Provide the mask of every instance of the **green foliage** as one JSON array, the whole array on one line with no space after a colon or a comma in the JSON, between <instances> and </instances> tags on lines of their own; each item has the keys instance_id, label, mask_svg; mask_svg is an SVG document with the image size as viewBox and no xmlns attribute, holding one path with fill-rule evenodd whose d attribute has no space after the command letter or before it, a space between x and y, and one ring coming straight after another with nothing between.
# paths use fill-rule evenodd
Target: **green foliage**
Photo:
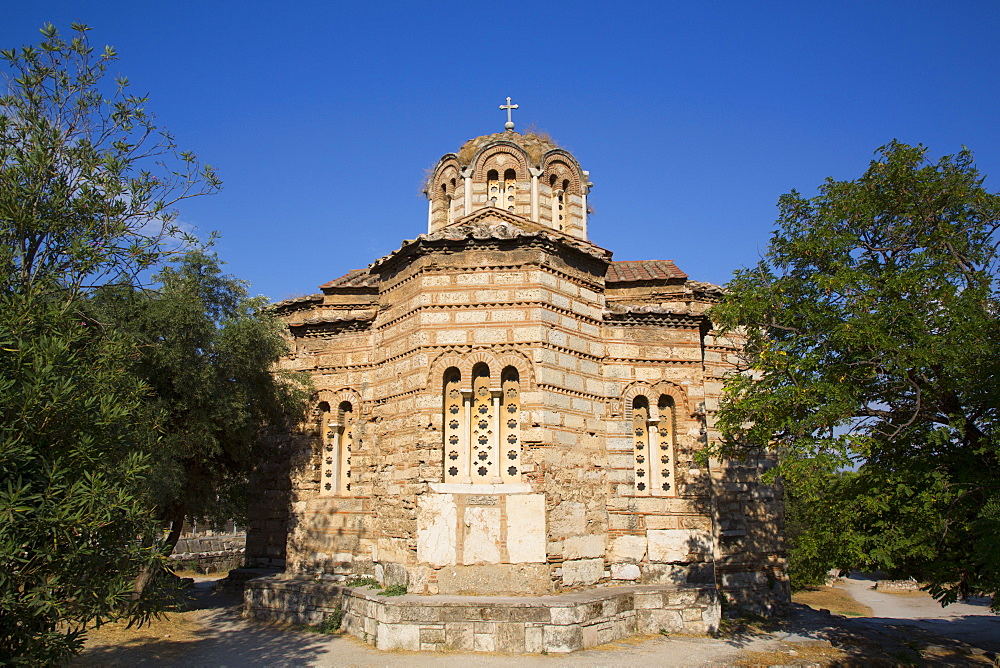
<instances>
[{"instance_id":1,"label":"green foliage","mask_svg":"<svg viewBox=\"0 0 1000 668\"><path fill-rule=\"evenodd\" d=\"M0 663L53 664L79 649L85 627L116 617L140 622L159 604L155 586L142 597L134 595L134 579L161 566L159 527L147 508L146 487L157 439L156 412L146 400L147 388L126 366L136 351L132 341L88 316L85 301L89 287L111 280L124 284L187 240L173 225L172 205L187 197L215 190L219 184L211 168L199 166L194 155L178 151L170 135L155 125L142 97L128 94L128 80L105 81L106 70L117 58L110 46L98 55L86 40L87 26L75 25L69 41L46 25L40 45L0 51L5 88L0 97Z\"/></svg>"},{"instance_id":2,"label":"green foliage","mask_svg":"<svg viewBox=\"0 0 1000 668\"><path fill-rule=\"evenodd\" d=\"M996 426L1000 397L1000 324L997 297L997 227L1000 222L1000 196L985 191L969 150L933 163L926 160L926 149L894 142L882 148L860 180L843 182L827 180L815 198L805 198L794 192L780 198L778 224L765 257L755 268L738 271L713 316L721 329L746 338L744 373L729 376L718 423L727 439L717 453L735 458L766 445L780 453L782 474L793 503L793 567L807 579L830 567L877 567L934 584L930 591L945 603L976 592L995 596L1000 589L1000 448ZM856 474L838 475L836 471L856 467Z\"/></svg>"},{"instance_id":3,"label":"green foliage","mask_svg":"<svg viewBox=\"0 0 1000 668\"><path fill-rule=\"evenodd\" d=\"M791 586L794 591L826 584L828 571L839 566L847 569L863 562L862 553L853 530L854 510L847 493L855 476L853 472L830 473L826 471L818 470L798 485L787 485L785 491L785 510L786 532L789 543L788 567Z\"/></svg>"},{"instance_id":4,"label":"green foliage","mask_svg":"<svg viewBox=\"0 0 1000 668\"><path fill-rule=\"evenodd\" d=\"M344 587L362 587L375 588L379 586L377 580L373 577L363 577L355 576L344 581Z\"/></svg>"},{"instance_id":5,"label":"green foliage","mask_svg":"<svg viewBox=\"0 0 1000 668\"><path fill-rule=\"evenodd\" d=\"M107 286L97 291L92 302L97 318L133 337L139 348L129 367L150 389L150 405L160 418L161 439L152 458L151 496L161 519L172 522L177 531L185 518L218 522L244 517L251 470L266 457L266 438L284 429L288 415L300 416L307 395L298 375L274 371L274 366L287 349L280 324L263 297L249 298L244 282L222 273L218 257L198 251L182 256L155 277L159 289L153 292L126 286Z\"/></svg>"},{"instance_id":6,"label":"green foliage","mask_svg":"<svg viewBox=\"0 0 1000 668\"><path fill-rule=\"evenodd\" d=\"M117 363L130 348L126 342L105 336L63 303L34 303L19 295L0 296L0 548L0 662L54 663L80 646L83 628L90 622L119 616L130 609L133 581L141 570L159 562L154 543L159 534L139 495L154 438L141 384Z\"/></svg>"},{"instance_id":7,"label":"green foliage","mask_svg":"<svg viewBox=\"0 0 1000 668\"><path fill-rule=\"evenodd\" d=\"M379 593L385 596L396 596L405 595L407 592L407 587L404 585L391 585L382 589Z\"/></svg>"},{"instance_id":8,"label":"green foliage","mask_svg":"<svg viewBox=\"0 0 1000 668\"><path fill-rule=\"evenodd\" d=\"M332 612L325 615L322 622L319 626L319 632L325 634L332 634L337 632L341 629L343 613L342 606L338 605Z\"/></svg>"},{"instance_id":9,"label":"green foliage","mask_svg":"<svg viewBox=\"0 0 1000 668\"><path fill-rule=\"evenodd\" d=\"M118 57L110 46L97 55L87 40L87 26L73 24L74 37L67 41L50 24L42 29L42 44L0 51L7 66L7 90L0 98L0 269L9 289L24 292L32 286L72 297L84 286L105 281L132 282L138 272L159 260L180 235L173 222L177 213L170 208L182 199L217 190L221 184L210 166L201 166L193 154L178 149L170 133L155 125L153 116L145 107L148 98L129 93L129 81L122 76L106 82L107 69Z\"/></svg>"}]
</instances>

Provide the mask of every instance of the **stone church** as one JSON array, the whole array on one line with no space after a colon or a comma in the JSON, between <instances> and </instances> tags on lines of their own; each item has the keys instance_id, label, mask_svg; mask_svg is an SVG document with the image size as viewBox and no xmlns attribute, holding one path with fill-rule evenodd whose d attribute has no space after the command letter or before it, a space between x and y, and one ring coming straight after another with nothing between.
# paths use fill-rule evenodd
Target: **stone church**
<instances>
[{"instance_id":1,"label":"stone church","mask_svg":"<svg viewBox=\"0 0 1000 668\"><path fill-rule=\"evenodd\" d=\"M719 597L763 613L788 600L780 492L757 481L766 463L702 461L695 454L718 436L713 424L725 374L732 369L738 343L718 336L705 313L721 293L720 287L691 279L671 260L613 261L611 252L588 240L588 196L594 183L572 154L540 134L518 134L509 121L505 132L474 138L440 159L426 182L427 230L386 256L319 286L322 292L276 305L287 325L292 352L283 366L310 373L316 393L305 423L278 446L251 514L247 565L278 566L287 578L335 578L339 574L374 574L382 584L404 585L410 594L537 596L591 588L652 585L710 591L714 607L690 629L707 630Z\"/></svg>"}]
</instances>

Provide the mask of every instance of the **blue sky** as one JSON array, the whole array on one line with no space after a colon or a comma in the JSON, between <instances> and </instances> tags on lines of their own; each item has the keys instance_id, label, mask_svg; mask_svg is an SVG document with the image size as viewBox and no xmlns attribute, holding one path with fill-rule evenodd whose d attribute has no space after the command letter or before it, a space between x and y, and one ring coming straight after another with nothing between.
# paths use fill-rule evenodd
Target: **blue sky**
<instances>
[{"instance_id":1,"label":"blue sky","mask_svg":"<svg viewBox=\"0 0 1000 668\"><path fill-rule=\"evenodd\" d=\"M779 195L794 188L810 195L825 177L857 178L879 146L894 138L928 145L934 157L970 147L991 191L1000 189L1000 1L939 2L498 2L200 2L0 1L0 47L40 42L39 27L47 21L66 31L75 19L92 25L91 42L115 45L121 57L115 68L151 97L149 108L185 147L217 167L226 185L221 194L184 203L182 221L223 235L217 248L229 271L252 282L252 291L277 299L315 292L317 285L393 251L401 240L426 232L426 203L419 189L426 169L471 137L501 131L506 117L498 108L508 94L520 107L513 116L519 130L534 124L574 153L593 180L591 240L615 252L615 259L672 259L694 279L725 283L735 268L754 264L769 240Z\"/></svg>"}]
</instances>

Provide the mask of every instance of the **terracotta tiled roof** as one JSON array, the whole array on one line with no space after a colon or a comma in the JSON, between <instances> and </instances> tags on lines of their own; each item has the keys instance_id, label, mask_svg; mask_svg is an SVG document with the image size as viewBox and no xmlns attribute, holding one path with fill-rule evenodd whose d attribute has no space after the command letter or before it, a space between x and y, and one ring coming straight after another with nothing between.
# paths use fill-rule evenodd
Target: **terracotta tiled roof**
<instances>
[{"instance_id":1,"label":"terracotta tiled roof","mask_svg":"<svg viewBox=\"0 0 1000 668\"><path fill-rule=\"evenodd\" d=\"M296 327L307 325L313 325L329 323L339 323L362 322L373 320L376 317L377 311L373 309L365 311L355 311L344 313L334 313L315 316L296 321L288 322L289 326Z\"/></svg>"},{"instance_id":2,"label":"terracotta tiled roof","mask_svg":"<svg viewBox=\"0 0 1000 668\"><path fill-rule=\"evenodd\" d=\"M322 302L323 298L323 294L319 293L318 294L306 295L293 297L274 303L273 306L278 308L291 306L299 304L300 305L304 305L311 302Z\"/></svg>"},{"instance_id":3,"label":"terracotta tiled roof","mask_svg":"<svg viewBox=\"0 0 1000 668\"><path fill-rule=\"evenodd\" d=\"M637 261L619 261L611 262L608 268L606 276L606 283L677 279L686 279L687 275L682 271L670 260L641 260Z\"/></svg>"},{"instance_id":4,"label":"terracotta tiled roof","mask_svg":"<svg viewBox=\"0 0 1000 668\"><path fill-rule=\"evenodd\" d=\"M321 289L334 288L346 288L373 287L377 286L378 282L377 278L372 276L367 268L350 271L344 275L319 286Z\"/></svg>"}]
</instances>

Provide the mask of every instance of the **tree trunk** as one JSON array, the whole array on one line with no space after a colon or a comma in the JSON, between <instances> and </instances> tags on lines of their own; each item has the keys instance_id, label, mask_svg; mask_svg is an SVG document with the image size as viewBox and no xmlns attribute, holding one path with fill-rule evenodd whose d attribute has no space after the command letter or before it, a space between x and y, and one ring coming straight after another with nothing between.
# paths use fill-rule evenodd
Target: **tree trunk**
<instances>
[{"instance_id":1,"label":"tree trunk","mask_svg":"<svg viewBox=\"0 0 1000 668\"><path fill-rule=\"evenodd\" d=\"M161 549L162 556L168 557L173 551L179 539L182 529L186 514L184 506L179 504L174 507L171 520L171 528ZM155 575L163 569L158 565L153 565L145 568L140 572L135 581L132 597L133 601L139 600L147 589Z\"/></svg>"}]
</instances>

